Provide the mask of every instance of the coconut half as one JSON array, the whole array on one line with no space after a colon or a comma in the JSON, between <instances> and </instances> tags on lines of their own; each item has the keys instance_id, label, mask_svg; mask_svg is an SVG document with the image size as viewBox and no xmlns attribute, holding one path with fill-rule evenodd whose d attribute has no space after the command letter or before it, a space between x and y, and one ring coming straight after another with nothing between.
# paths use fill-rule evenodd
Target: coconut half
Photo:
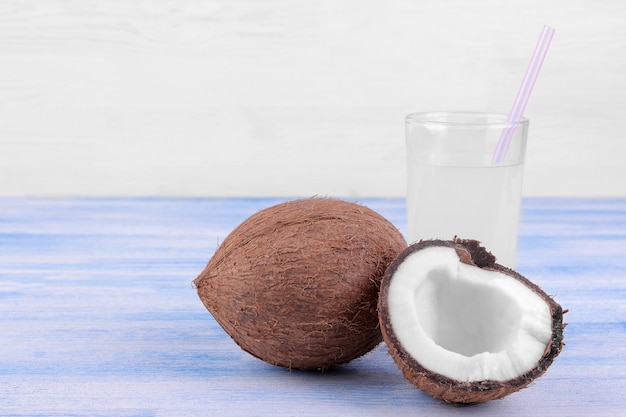
<instances>
[{"instance_id":1,"label":"coconut half","mask_svg":"<svg viewBox=\"0 0 626 417\"><path fill-rule=\"evenodd\" d=\"M525 387L545 372L563 346L563 311L560 305L533 283L514 271L495 263L495 257L473 240L456 239L452 241L432 240L411 244L390 266L382 282L379 300L379 318L384 339L392 356L407 380L434 397L453 403L477 403L500 398Z\"/></svg>"}]
</instances>

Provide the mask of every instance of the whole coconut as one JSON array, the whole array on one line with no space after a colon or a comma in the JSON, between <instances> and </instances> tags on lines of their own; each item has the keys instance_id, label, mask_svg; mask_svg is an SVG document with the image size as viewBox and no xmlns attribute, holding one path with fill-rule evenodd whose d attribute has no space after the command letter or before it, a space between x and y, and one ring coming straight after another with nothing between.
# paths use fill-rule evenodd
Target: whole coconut
<instances>
[{"instance_id":1,"label":"whole coconut","mask_svg":"<svg viewBox=\"0 0 626 417\"><path fill-rule=\"evenodd\" d=\"M216 320L242 349L271 364L304 370L325 369L348 362L370 351L382 341L377 309L379 287L386 268L407 246L402 234L385 218L368 208L358 204L330 198L309 198L282 203L258 212L239 225L221 244L203 271L194 281L200 298Z\"/></svg>"}]
</instances>

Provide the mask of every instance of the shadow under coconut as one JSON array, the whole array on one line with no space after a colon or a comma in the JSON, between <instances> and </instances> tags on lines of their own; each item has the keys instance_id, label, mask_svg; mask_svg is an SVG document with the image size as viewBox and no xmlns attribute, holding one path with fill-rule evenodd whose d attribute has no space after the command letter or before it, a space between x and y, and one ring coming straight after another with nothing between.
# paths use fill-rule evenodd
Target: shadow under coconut
<instances>
[{"instance_id":1,"label":"shadow under coconut","mask_svg":"<svg viewBox=\"0 0 626 417\"><path fill-rule=\"evenodd\" d=\"M319 403L341 407L351 410L375 410L377 406L387 406L392 402L397 409L407 413L411 410L419 411L423 402L437 404L436 400L420 391L404 380L402 375L386 352L386 348L380 346L373 351L358 359L343 365L324 370L310 371L304 371L273 366L257 359L259 370L269 377L268 386L284 390L281 395L296 398L306 398L315 397Z\"/></svg>"},{"instance_id":2,"label":"shadow under coconut","mask_svg":"<svg viewBox=\"0 0 626 417\"><path fill-rule=\"evenodd\" d=\"M271 365L256 359L255 369L265 374L268 399L273 395L270 391L279 390L281 398L295 398L294 410L298 409L297 399L314 398L319 407L314 414L329 410L333 415L340 414L342 408L353 413L358 410L361 416L376 415L376 410L392 405L399 415L423 415L430 412L439 416L471 415L490 416L500 416L505 415L520 404L512 404L509 398L480 404L468 405L453 405L434 398L418 389L412 384L406 381L388 353L385 346L381 345L369 353L347 364L321 371L304 371Z\"/></svg>"}]
</instances>

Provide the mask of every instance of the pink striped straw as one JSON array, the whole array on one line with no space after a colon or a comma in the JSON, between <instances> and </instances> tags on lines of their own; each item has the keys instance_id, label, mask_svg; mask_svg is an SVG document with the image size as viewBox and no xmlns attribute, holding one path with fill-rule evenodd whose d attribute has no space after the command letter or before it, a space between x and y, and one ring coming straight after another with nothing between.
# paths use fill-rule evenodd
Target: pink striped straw
<instances>
[{"instance_id":1,"label":"pink striped straw","mask_svg":"<svg viewBox=\"0 0 626 417\"><path fill-rule=\"evenodd\" d=\"M521 120L542 65L550 45L555 29L545 25L543 28L519 90L508 119L507 123L513 125L504 129L500 137L491 160L496 163L502 162L505 158L517 124Z\"/></svg>"}]
</instances>

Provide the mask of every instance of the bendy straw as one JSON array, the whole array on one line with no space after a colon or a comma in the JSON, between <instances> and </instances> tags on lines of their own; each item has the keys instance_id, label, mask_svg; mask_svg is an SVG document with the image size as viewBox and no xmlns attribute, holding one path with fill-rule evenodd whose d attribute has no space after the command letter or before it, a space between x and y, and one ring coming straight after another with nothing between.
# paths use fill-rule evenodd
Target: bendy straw
<instances>
[{"instance_id":1,"label":"bendy straw","mask_svg":"<svg viewBox=\"0 0 626 417\"><path fill-rule=\"evenodd\" d=\"M515 125L521 120L528 101L554 34L555 29L545 25L541 33L520 87L507 121L511 126L503 130L491 160L496 163L502 162L505 158L512 138L515 131Z\"/></svg>"}]
</instances>

